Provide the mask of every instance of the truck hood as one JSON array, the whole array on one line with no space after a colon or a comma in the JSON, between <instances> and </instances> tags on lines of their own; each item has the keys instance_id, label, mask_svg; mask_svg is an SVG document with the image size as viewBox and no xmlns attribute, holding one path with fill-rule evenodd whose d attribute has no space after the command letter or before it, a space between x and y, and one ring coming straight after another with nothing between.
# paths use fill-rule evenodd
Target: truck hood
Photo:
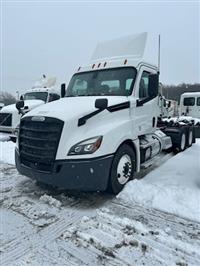
<instances>
[{"instance_id":1,"label":"truck hood","mask_svg":"<svg viewBox=\"0 0 200 266\"><path fill-rule=\"evenodd\" d=\"M30 110L40 105L44 104L44 101L40 100L25 100L24 103L25 108L27 105L28 109L29 110ZM2 108L0 112L9 113L11 113L18 112L15 106L15 104L10 104L12 105L8 105Z\"/></svg>"},{"instance_id":2,"label":"truck hood","mask_svg":"<svg viewBox=\"0 0 200 266\"><path fill-rule=\"evenodd\" d=\"M110 106L123 103L128 101L128 97L124 96L92 96L88 97L66 97L61 99L54 102L49 103L39 107L38 108L33 110L23 117L28 116L44 116L57 118L66 121L71 119L80 118L83 116L95 111L96 110L95 105L95 100L98 99L103 98L107 98L108 100L108 106Z\"/></svg>"}]
</instances>

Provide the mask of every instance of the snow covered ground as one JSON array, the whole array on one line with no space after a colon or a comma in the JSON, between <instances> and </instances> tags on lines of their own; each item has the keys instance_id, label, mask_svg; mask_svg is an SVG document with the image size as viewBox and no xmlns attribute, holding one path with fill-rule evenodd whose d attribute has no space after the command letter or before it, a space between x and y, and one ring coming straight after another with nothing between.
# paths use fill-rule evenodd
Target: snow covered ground
<instances>
[{"instance_id":1,"label":"snow covered ground","mask_svg":"<svg viewBox=\"0 0 200 266\"><path fill-rule=\"evenodd\" d=\"M10 141L4 140L5 141L0 141L0 164L5 163L11 164L13 165L15 164L14 157L14 153L15 145L14 143Z\"/></svg>"},{"instance_id":2,"label":"snow covered ground","mask_svg":"<svg viewBox=\"0 0 200 266\"><path fill-rule=\"evenodd\" d=\"M167 121L168 122L172 121L176 123L177 122L186 122L186 123L190 122L194 122L194 125L200 125L200 119L198 118L194 118L190 116L180 116L178 117L164 118L163 121Z\"/></svg>"},{"instance_id":3,"label":"snow covered ground","mask_svg":"<svg viewBox=\"0 0 200 266\"><path fill-rule=\"evenodd\" d=\"M0 141L7 141L11 138L9 138L9 134L4 133L0 133Z\"/></svg>"},{"instance_id":4,"label":"snow covered ground","mask_svg":"<svg viewBox=\"0 0 200 266\"><path fill-rule=\"evenodd\" d=\"M141 180L136 179L128 183L124 190L118 196L118 198L122 199L130 204L133 202L138 202L143 205L177 215L200 222L200 141L199 141L189 149L171 158L164 164L155 170L151 172Z\"/></svg>"},{"instance_id":5,"label":"snow covered ground","mask_svg":"<svg viewBox=\"0 0 200 266\"><path fill-rule=\"evenodd\" d=\"M142 179L129 182L117 198L103 193L71 193L64 191L58 191L47 188L40 188L31 180L17 173L14 164L14 144L10 142L0 142L0 243L0 265L8 265L17 266L26 265L43 266L60 265L168 265L200 265L200 220L198 214L200 207L200 185L199 180L200 166L200 140L193 147L180 154L172 157L157 168L153 170Z\"/></svg>"}]
</instances>

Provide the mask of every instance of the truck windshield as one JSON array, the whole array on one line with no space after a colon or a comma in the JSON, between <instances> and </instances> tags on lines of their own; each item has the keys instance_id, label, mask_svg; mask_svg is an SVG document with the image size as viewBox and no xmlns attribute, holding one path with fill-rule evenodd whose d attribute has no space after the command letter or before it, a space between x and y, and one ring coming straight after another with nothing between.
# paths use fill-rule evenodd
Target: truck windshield
<instances>
[{"instance_id":1,"label":"truck windshield","mask_svg":"<svg viewBox=\"0 0 200 266\"><path fill-rule=\"evenodd\" d=\"M67 88L66 97L85 96L101 96L105 95L120 96L126 96L131 95L136 75L136 69L132 67L125 67L121 68L109 69L90 71L92 72L84 72L76 74L73 76Z\"/></svg>"},{"instance_id":2,"label":"truck windshield","mask_svg":"<svg viewBox=\"0 0 200 266\"><path fill-rule=\"evenodd\" d=\"M184 98L184 100L183 105L186 106L194 106L195 104L195 98L193 97L186 97L188 98Z\"/></svg>"},{"instance_id":3,"label":"truck windshield","mask_svg":"<svg viewBox=\"0 0 200 266\"><path fill-rule=\"evenodd\" d=\"M47 99L48 93L46 92L28 92L30 93L26 93L24 96L24 100L34 100L36 99L41 100L45 102L47 101Z\"/></svg>"}]
</instances>

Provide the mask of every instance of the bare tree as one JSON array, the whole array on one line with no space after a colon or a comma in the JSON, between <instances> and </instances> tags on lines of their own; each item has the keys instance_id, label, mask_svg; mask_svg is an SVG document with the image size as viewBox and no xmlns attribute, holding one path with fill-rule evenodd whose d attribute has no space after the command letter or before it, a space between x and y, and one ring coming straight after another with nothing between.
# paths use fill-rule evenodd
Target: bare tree
<instances>
[{"instance_id":1,"label":"bare tree","mask_svg":"<svg viewBox=\"0 0 200 266\"><path fill-rule=\"evenodd\" d=\"M0 102L4 103L6 105L12 104L16 103L16 98L11 94L7 92L0 92Z\"/></svg>"},{"instance_id":2,"label":"bare tree","mask_svg":"<svg viewBox=\"0 0 200 266\"><path fill-rule=\"evenodd\" d=\"M200 92L200 84L196 83L197 84L189 84L181 83L183 84L175 85L164 85L163 88L163 95L168 99L175 100L179 102L180 100L180 95L184 93L185 92Z\"/></svg>"}]
</instances>

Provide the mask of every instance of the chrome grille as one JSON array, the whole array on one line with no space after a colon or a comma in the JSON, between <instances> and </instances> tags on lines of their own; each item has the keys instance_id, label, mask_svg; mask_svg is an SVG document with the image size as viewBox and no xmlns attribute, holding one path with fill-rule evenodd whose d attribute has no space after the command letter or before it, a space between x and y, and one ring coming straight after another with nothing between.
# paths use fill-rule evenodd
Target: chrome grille
<instances>
[{"instance_id":1,"label":"chrome grille","mask_svg":"<svg viewBox=\"0 0 200 266\"><path fill-rule=\"evenodd\" d=\"M1 113L0 111L0 126L11 126L12 124L12 113Z\"/></svg>"},{"instance_id":2,"label":"chrome grille","mask_svg":"<svg viewBox=\"0 0 200 266\"><path fill-rule=\"evenodd\" d=\"M25 165L29 167L34 168L41 171L52 171L53 165L55 159L60 138L64 122L60 120L53 118L45 117L45 121L32 121L32 117L27 117L22 119L20 124L19 139L19 149L21 162Z\"/></svg>"}]
</instances>

